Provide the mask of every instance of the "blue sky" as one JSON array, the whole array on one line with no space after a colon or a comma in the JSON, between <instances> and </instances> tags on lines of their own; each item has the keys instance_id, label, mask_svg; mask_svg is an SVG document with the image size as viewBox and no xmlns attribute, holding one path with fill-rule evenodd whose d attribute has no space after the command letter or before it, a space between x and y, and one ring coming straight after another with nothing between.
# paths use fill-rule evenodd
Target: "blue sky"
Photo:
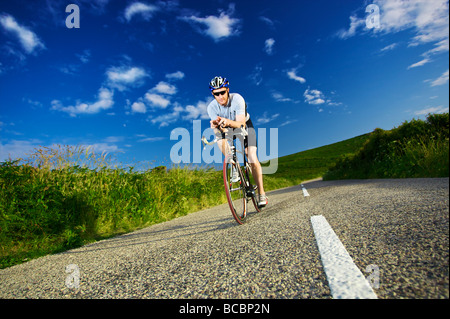
<instances>
[{"instance_id":1,"label":"blue sky","mask_svg":"<svg viewBox=\"0 0 450 319\"><path fill-rule=\"evenodd\" d=\"M339 141L372 131L376 128L390 129L412 118L425 118L428 113L448 112L449 107L449 11L448 0L412 0L336 1L332 0L258 1L130 1L102 0L82 1L42 0L32 1L16 0L0 2L0 160L24 156L40 145L51 147L57 144L91 146L98 152L106 151L117 155L118 160L124 164L149 161L152 165L170 165L170 150L177 141L170 140L171 130L184 127L192 133L194 120L201 120L202 130L210 126L205 107L212 98L207 85L212 76L221 75L230 79L230 91L243 95L256 128L278 128L278 155L282 156ZM71 3L79 5L80 28L67 28L66 19L72 11L66 12L66 7ZM365 10L372 3L379 9L378 22L375 11Z\"/></svg>"}]
</instances>

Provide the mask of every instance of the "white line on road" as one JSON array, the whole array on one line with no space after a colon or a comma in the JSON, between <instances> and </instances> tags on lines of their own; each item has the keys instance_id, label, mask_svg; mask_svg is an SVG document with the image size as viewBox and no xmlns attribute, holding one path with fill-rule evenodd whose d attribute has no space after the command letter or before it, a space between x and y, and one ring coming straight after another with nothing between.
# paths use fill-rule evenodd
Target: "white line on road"
<instances>
[{"instance_id":1,"label":"white line on road","mask_svg":"<svg viewBox=\"0 0 450 319\"><path fill-rule=\"evenodd\" d=\"M371 286L362 273L355 264L345 248L333 230L326 220L322 215L311 216L311 221L324 268L333 298L338 299L376 299L377 297Z\"/></svg>"},{"instance_id":2,"label":"white line on road","mask_svg":"<svg viewBox=\"0 0 450 319\"><path fill-rule=\"evenodd\" d=\"M306 197L310 196L308 192L304 186L305 185L301 185L302 189L302 190L304 197Z\"/></svg>"}]
</instances>

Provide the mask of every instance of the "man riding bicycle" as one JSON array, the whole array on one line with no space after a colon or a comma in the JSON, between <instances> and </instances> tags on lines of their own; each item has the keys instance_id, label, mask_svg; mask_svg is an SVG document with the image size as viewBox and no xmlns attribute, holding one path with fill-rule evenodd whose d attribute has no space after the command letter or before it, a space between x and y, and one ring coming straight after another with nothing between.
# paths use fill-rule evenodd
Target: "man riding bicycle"
<instances>
[{"instance_id":1,"label":"man riding bicycle","mask_svg":"<svg viewBox=\"0 0 450 319\"><path fill-rule=\"evenodd\" d=\"M217 145L225 156L227 153L226 144L227 146L226 137L232 137L227 128L232 129L239 129L242 127L247 127L248 133L244 140L244 146L259 193L258 200L258 206L262 207L268 205L268 199L264 192L262 170L261 165L257 157L257 149L256 134L250 116L247 112L247 106L243 98L239 93L229 93L229 84L228 79L218 76L210 80L209 87L215 99L208 105L207 110L208 114L211 119L210 123L215 132L218 139Z\"/></svg>"}]
</instances>

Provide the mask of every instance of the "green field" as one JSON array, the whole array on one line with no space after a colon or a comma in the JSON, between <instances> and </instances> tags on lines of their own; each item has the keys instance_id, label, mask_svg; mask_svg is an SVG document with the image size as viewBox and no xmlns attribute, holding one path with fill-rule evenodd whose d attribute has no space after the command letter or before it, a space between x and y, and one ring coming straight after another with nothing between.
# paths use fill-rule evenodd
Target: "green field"
<instances>
[{"instance_id":1,"label":"green field","mask_svg":"<svg viewBox=\"0 0 450 319\"><path fill-rule=\"evenodd\" d=\"M68 146L59 146L53 149L44 147L36 150L29 158L10 160L0 163L0 268L8 267L44 255L58 252L165 221L226 202L221 171L188 167L167 169L163 166L138 172L134 167L122 167L104 154L96 154L88 148ZM426 121L413 120L389 131L377 129L373 132L329 145L278 158L278 171L274 174L264 176L265 191L296 185L303 181L322 176L328 179L349 178L424 177L435 177L448 176L449 141L448 136L448 114L430 116Z\"/></svg>"},{"instance_id":2,"label":"green field","mask_svg":"<svg viewBox=\"0 0 450 319\"><path fill-rule=\"evenodd\" d=\"M304 181L323 176L328 170L328 168L335 164L337 160L355 154L363 145L367 140L370 134L366 134L332 144L309 150L304 151L279 158L277 173L265 176L265 188L270 190L282 187L297 185Z\"/></svg>"}]
</instances>

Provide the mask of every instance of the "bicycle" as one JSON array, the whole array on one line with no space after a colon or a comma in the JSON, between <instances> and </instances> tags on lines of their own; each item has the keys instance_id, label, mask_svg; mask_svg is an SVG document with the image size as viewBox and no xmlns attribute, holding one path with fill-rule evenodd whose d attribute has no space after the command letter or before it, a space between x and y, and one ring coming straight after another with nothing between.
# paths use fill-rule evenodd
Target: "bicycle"
<instances>
[{"instance_id":1,"label":"bicycle","mask_svg":"<svg viewBox=\"0 0 450 319\"><path fill-rule=\"evenodd\" d=\"M236 135L241 135L244 139L248 134L245 128L242 126L239 133L233 133L233 141L231 145L226 138L228 150L223 162L223 177L224 185L229 207L235 220L240 224L243 224L247 221L248 203L251 200L257 212L261 212L262 208L258 206L258 201L256 195L257 186L251 181L252 174L251 167L247 160L247 157L244 151L238 151L236 145ZM220 140L216 137L210 143L203 135L202 140L204 146L213 144ZM243 155L243 167L241 167L238 159L238 154Z\"/></svg>"}]
</instances>

